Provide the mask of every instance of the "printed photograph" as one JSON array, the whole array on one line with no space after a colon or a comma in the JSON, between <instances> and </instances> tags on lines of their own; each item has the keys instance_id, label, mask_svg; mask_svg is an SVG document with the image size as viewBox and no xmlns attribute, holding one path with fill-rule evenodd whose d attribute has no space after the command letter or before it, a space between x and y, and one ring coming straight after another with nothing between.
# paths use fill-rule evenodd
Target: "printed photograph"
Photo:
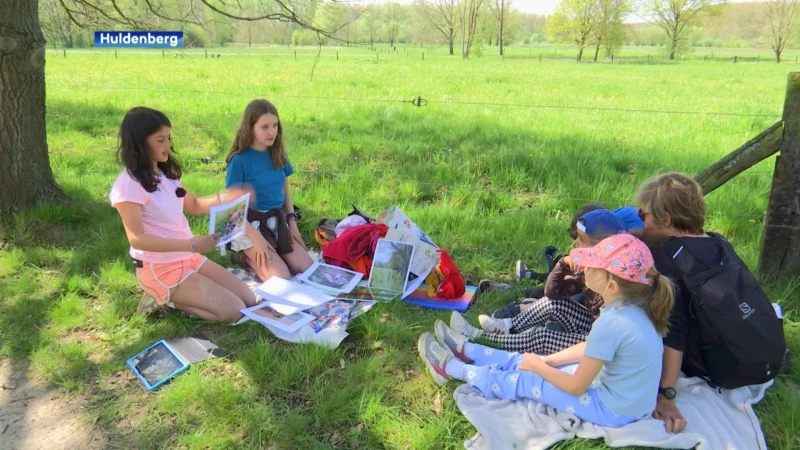
<instances>
[{"instance_id":1,"label":"printed photograph","mask_svg":"<svg viewBox=\"0 0 800 450\"><path fill-rule=\"evenodd\" d=\"M220 233L220 245L226 244L235 238L239 233L243 232L246 220L246 215L249 202L249 193L230 203L212 207L210 211L210 233Z\"/></svg>"},{"instance_id":2,"label":"printed photograph","mask_svg":"<svg viewBox=\"0 0 800 450\"><path fill-rule=\"evenodd\" d=\"M373 264L370 276L369 286L372 290L377 289L402 293L405 289L415 248L413 245L397 241L382 239L377 242L376 250L373 259Z\"/></svg>"},{"instance_id":3,"label":"printed photograph","mask_svg":"<svg viewBox=\"0 0 800 450\"><path fill-rule=\"evenodd\" d=\"M338 295L337 298L343 300L367 300L369 301L374 299L372 292L369 287L363 286L358 286L349 293L343 293Z\"/></svg>"},{"instance_id":4,"label":"printed photograph","mask_svg":"<svg viewBox=\"0 0 800 450\"><path fill-rule=\"evenodd\" d=\"M356 272L318 262L316 262L303 273L298 276L299 279L316 287L326 290L331 290L341 292L350 292L356 286L363 276L361 273Z\"/></svg>"}]
</instances>

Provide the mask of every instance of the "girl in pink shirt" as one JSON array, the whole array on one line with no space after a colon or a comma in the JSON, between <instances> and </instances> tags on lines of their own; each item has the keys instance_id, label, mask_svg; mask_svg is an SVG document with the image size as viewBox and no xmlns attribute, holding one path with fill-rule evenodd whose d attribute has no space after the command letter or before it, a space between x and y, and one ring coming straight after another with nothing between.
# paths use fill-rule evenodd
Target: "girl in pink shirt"
<instances>
[{"instance_id":1,"label":"girl in pink shirt","mask_svg":"<svg viewBox=\"0 0 800 450\"><path fill-rule=\"evenodd\" d=\"M180 180L181 167L173 157L170 139L171 123L163 113L146 107L136 107L127 112L121 124L119 156L125 168L116 179L109 194L110 203L120 213L130 246L130 254L136 267L136 277L146 296L154 297L159 308L171 301L176 308L206 320L225 322L237 322L242 316L240 309L256 304L256 297L245 284L224 268L202 256L217 246L219 235L193 235L183 211L196 215L207 214L211 206L235 199L242 193L230 189L223 195L205 198L197 198L183 188ZM247 233L258 233L249 228Z\"/></svg>"}]
</instances>

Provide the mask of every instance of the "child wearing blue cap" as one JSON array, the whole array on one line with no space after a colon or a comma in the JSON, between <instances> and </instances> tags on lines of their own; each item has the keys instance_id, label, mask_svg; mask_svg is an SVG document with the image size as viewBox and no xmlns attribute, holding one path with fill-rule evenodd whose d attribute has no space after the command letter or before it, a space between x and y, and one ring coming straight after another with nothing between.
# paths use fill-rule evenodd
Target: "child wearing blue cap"
<instances>
[{"instance_id":1,"label":"child wearing blue cap","mask_svg":"<svg viewBox=\"0 0 800 450\"><path fill-rule=\"evenodd\" d=\"M544 296L524 306L522 312L510 318L497 319L483 315L478 318L482 329L471 326L459 313L452 314L450 326L457 332L472 339L482 338L499 345L505 350L536 353L545 355L554 353L584 341L598 315L602 300L600 296L586 288L582 272L576 272L569 258L565 257L558 262L548 278L544 290ZM626 232L626 225L615 212L605 209L596 209L582 215L576 220L575 248L591 247L607 237ZM559 324L558 329L551 326L553 322Z\"/></svg>"}]
</instances>

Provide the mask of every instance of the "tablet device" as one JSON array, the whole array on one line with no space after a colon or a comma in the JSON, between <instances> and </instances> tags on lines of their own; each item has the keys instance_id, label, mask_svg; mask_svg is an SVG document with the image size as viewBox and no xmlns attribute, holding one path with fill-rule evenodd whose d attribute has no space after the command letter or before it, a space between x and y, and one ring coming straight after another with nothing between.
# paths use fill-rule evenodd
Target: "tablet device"
<instances>
[{"instance_id":1,"label":"tablet device","mask_svg":"<svg viewBox=\"0 0 800 450\"><path fill-rule=\"evenodd\" d=\"M165 340L161 340L126 361L127 363L148 391L154 390L176 375L186 370L190 366L169 345Z\"/></svg>"}]
</instances>

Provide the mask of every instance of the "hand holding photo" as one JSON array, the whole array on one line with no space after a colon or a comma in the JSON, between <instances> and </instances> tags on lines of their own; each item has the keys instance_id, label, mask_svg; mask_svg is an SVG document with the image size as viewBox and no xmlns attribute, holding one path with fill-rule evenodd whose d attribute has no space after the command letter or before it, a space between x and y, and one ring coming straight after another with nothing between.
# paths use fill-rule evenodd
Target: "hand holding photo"
<instances>
[{"instance_id":1,"label":"hand holding photo","mask_svg":"<svg viewBox=\"0 0 800 450\"><path fill-rule=\"evenodd\" d=\"M209 234L219 233L220 237L218 246L222 246L230 242L240 235L244 233L249 202L250 194L246 193L234 201L210 207L209 216Z\"/></svg>"},{"instance_id":2,"label":"hand holding photo","mask_svg":"<svg viewBox=\"0 0 800 450\"><path fill-rule=\"evenodd\" d=\"M369 286L372 290L374 295L376 289L393 292L400 294L404 292L408 281L411 263L413 259L415 249L414 245L408 244L403 242L380 239L377 243L375 252L373 258L373 263L370 275Z\"/></svg>"},{"instance_id":3,"label":"hand holding photo","mask_svg":"<svg viewBox=\"0 0 800 450\"><path fill-rule=\"evenodd\" d=\"M337 292L349 292L353 290L362 278L363 274L338 267L318 262L316 262L303 273L297 276L302 280L307 283L323 290Z\"/></svg>"}]
</instances>

